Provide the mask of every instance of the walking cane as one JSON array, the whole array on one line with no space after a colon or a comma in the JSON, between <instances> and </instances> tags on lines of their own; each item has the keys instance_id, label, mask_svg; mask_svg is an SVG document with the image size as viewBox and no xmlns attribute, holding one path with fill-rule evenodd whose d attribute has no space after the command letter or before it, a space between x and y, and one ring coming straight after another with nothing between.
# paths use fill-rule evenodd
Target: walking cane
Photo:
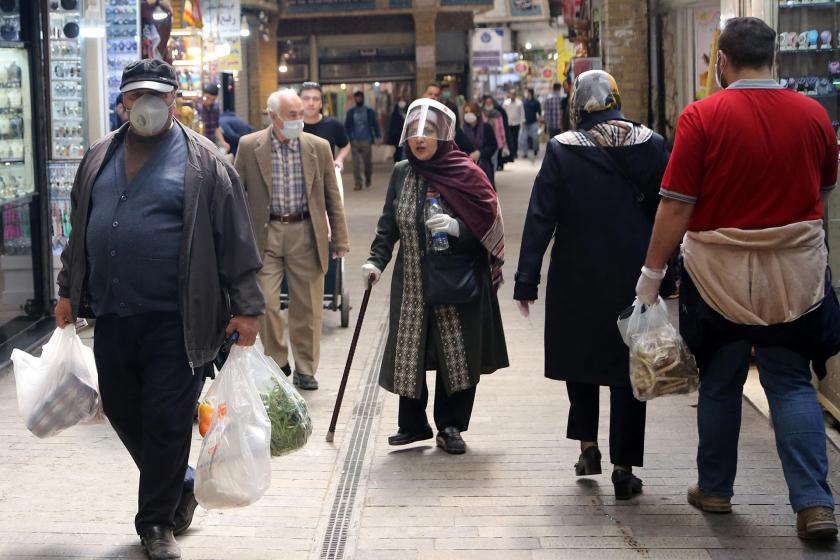
<instances>
[{"instance_id":1,"label":"walking cane","mask_svg":"<svg viewBox=\"0 0 840 560\"><path fill-rule=\"evenodd\" d=\"M335 404L330 425L326 437L326 442L333 442L338 417L356 348L358 341L364 317L371 293L374 277L372 273L367 280L367 286L365 291L350 348Z\"/></svg>"}]
</instances>

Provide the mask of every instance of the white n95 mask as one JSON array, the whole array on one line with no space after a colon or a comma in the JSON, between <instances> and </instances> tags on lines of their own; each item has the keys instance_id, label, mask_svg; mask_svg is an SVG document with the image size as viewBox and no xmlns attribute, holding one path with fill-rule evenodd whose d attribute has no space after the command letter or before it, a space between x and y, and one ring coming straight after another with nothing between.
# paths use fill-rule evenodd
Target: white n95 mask
<instances>
[{"instance_id":1,"label":"white n95 mask","mask_svg":"<svg viewBox=\"0 0 840 560\"><path fill-rule=\"evenodd\" d=\"M153 136L162 132L168 121L171 106L166 104L163 99L155 95L145 94L135 101L129 113L129 119L131 126L137 134L144 136Z\"/></svg>"}]
</instances>

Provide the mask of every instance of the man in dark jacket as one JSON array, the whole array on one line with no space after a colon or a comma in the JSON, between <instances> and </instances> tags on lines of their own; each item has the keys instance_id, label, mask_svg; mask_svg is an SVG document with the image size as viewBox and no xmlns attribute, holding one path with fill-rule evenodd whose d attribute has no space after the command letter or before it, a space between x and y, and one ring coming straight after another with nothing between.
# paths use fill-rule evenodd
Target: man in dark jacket
<instances>
[{"instance_id":1,"label":"man in dark jacket","mask_svg":"<svg viewBox=\"0 0 840 560\"><path fill-rule=\"evenodd\" d=\"M232 110L227 109L221 113L219 120L219 126L222 130L225 140L230 146L230 153L235 156L237 152L240 137L255 132L255 129L242 119Z\"/></svg>"},{"instance_id":2,"label":"man in dark jacket","mask_svg":"<svg viewBox=\"0 0 840 560\"><path fill-rule=\"evenodd\" d=\"M225 163L213 143L173 120L177 82L174 67L155 59L135 62L125 68L121 85L130 125L106 136L89 148L78 170L72 192L71 236L63 254L58 283L60 298L55 310L57 326L63 328L80 316L97 316L94 348L104 412L140 470L139 509L134 523L150 559L181 558L174 536L188 529L196 506L188 462L194 408L205 366L212 361L226 336L238 331L240 345L253 345L265 306L256 276L261 264L247 209L244 192L234 169Z\"/></svg>"},{"instance_id":3,"label":"man in dark jacket","mask_svg":"<svg viewBox=\"0 0 840 560\"><path fill-rule=\"evenodd\" d=\"M372 145L380 141L381 135L375 112L364 104L364 93L357 90L354 94L355 106L348 111L345 120L345 126L351 145L355 186L354 190L362 190L362 165L364 169L365 188L370 188L372 180Z\"/></svg>"}]
</instances>

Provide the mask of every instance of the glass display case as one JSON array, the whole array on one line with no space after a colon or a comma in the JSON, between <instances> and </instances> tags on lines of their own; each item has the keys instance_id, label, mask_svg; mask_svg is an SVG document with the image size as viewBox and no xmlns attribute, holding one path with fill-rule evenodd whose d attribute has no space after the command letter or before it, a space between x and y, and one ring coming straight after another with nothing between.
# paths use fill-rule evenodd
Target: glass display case
<instances>
[{"instance_id":1,"label":"glass display case","mask_svg":"<svg viewBox=\"0 0 840 560\"><path fill-rule=\"evenodd\" d=\"M21 40L20 0L7 0L0 3L0 40L8 42L17 42Z\"/></svg>"},{"instance_id":2,"label":"glass display case","mask_svg":"<svg viewBox=\"0 0 840 560\"><path fill-rule=\"evenodd\" d=\"M840 3L830 2L818 2L818 3L783 0L778 6L778 38L779 44L778 67L780 84L813 98L825 107L834 125L836 131L840 136L840 120L838 120L838 91L840 91Z\"/></svg>"},{"instance_id":3,"label":"glass display case","mask_svg":"<svg viewBox=\"0 0 840 560\"><path fill-rule=\"evenodd\" d=\"M85 150L84 103L84 91L82 69L82 48L80 36L80 9L76 1L50 3L49 22L49 72L51 116L51 159L68 160L81 160ZM66 10L64 6L73 7Z\"/></svg>"},{"instance_id":4,"label":"glass display case","mask_svg":"<svg viewBox=\"0 0 840 560\"><path fill-rule=\"evenodd\" d=\"M123 70L127 65L140 58L140 15L137 0L107 0L105 5L107 48L108 112L110 128L114 127L115 121L114 108L119 89Z\"/></svg>"},{"instance_id":5,"label":"glass display case","mask_svg":"<svg viewBox=\"0 0 840 560\"><path fill-rule=\"evenodd\" d=\"M0 223L2 227L2 245L0 249L0 325L20 315L21 310L34 297L32 250L32 213L37 211L37 200L33 196L36 190L33 145L32 99L30 81L28 51L22 48L0 48Z\"/></svg>"}]
</instances>

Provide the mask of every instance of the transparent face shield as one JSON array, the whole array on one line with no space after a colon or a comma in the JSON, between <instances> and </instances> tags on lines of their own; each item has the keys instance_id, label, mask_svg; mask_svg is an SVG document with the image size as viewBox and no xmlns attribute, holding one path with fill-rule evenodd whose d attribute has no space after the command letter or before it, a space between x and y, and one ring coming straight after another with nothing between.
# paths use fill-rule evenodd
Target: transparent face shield
<instances>
[{"instance_id":1,"label":"transparent face shield","mask_svg":"<svg viewBox=\"0 0 840 560\"><path fill-rule=\"evenodd\" d=\"M421 137L443 141L450 141L454 139L455 131L455 114L444 105L434 100L424 98L414 101L409 107L406 114L406 118L399 143L402 147L409 138Z\"/></svg>"}]
</instances>

